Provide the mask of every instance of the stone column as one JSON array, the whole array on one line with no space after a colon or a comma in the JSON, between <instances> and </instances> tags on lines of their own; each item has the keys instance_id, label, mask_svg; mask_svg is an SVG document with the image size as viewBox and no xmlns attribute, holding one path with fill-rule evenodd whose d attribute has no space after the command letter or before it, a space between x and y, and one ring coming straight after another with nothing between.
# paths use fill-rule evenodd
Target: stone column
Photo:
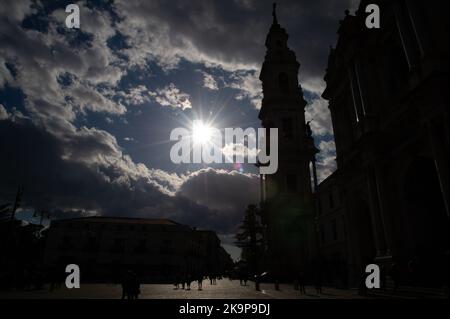
<instances>
[{"instance_id":1,"label":"stone column","mask_svg":"<svg viewBox=\"0 0 450 319\"><path fill-rule=\"evenodd\" d=\"M362 117L365 117L367 113L367 103L368 105L366 88L367 88L365 76L361 68L361 64L357 58L354 62L355 77L358 88L360 99L361 101Z\"/></svg>"},{"instance_id":2,"label":"stone column","mask_svg":"<svg viewBox=\"0 0 450 319\"><path fill-rule=\"evenodd\" d=\"M377 257L383 256L386 249L386 244L385 240L384 231L380 214L380 210L375 177L374 170L373 168L369 168L367 175L367 179L370 207L370 213L372 224L373 233L377 252Z\"/></svg>"},{"instance_id":3,"label":"stone column","mask_svg":"<svg viewBox=\"0 0 450 319\"><path fill-rule=\"evenodd\" d=\"M408 16L412 26L414 35L415 36L420 53L420 56L423 58L426 54L429 48L429 40L426 34L425 29L425 23L422 16L420 9L415 1L405 1L405 6L406 4Z\"/></svg>"},{"instance_id":4,"label":"stone column","mask_svg":"<svg viewBox=\"0 0 450 319\"><path fill-rule=\"evenodd\" d=\"M359 254L358 253L358 238L356 234L355 235L355 230L358 229L358 224L354 220L355 207L351 205L355 200L351 193L346 188L343 184L339 184L344 188L343 207L345 211L344 217L344 221L346 226L346 238L348 270L349 282L350 286L358 285L360 278L360 273L359 264L360 262L358 258Z\"/></svg>"},{"instance_id":5,"label":"stone column","mask_svg":"<svg viewBox=\"0 0 450 319\"><path fill-rule=\"evenodd\" d=\"M448 180L449 176L448 165L449 156L448 155L448 146L441 140L445 137L441 136L443 132L439 132L438 124L432 122L428 122L427 125L428 136L432 151L439 180L441 190L447 214L449 217L449 209L448 196L449 198Z\"/></svg>"},{"instance_id":6,"label":"stone column","mask_svg":"<svg viewBox=\"0 0 450 319\"><path fill-rule=\"evenodd\" d=\"M382 179L381 169L379 165L375 165L375 177L374 175L376 185L377 195L379 202L379 210L382 226L384 236L385 244L385 250L384 254L387 256L391 256L392 240L392 225L390 221L390 216L388 216L388 211L386 194L385 185L383 178Z\"/></svg>"},{"instance_id":7,"label":"stone column","mask_svg":"<svg viewBox=\"0 0 450 319\"><path fill-rule=\"evenodd\" d=\"M263 204L264 204L265 200L266 200L265 195L265 179L263 174L260 174L260 203Z\"/></svg>"},{"instance_id":8,"label":"stone column","mask_svg":"<svg viewBox=\"0 0 450 319\"><path fill-rule=\"evenodd\" d=\"M315 156L312 161L311 160L313 173L314 189L314 193L318 192L317 191L318 183L317 174L316 163Z\"/></svg>"},{"instance_id":9,"label":"stone column","mask_svg":"<svg viewBox=\"0 0 450 319\"><path fill-rule=\"evenodd\" d=\"M355 114L356 118L356 122L358 122L363 119L364 115L364 113L362 107L361 95L360 94L358 82L356 78L353 65L348 69L349 80L352 96Z\"/></svg>"},{"instance_id":10,"label":"stone column","mask_svg":"<svg viewBox=\"0 0 450 319\"><path fill-rule=\"evenodd\" d=\"M408 20L405 18L404 14L406 14L404 8L401 7L401 3L394 3L395 18L397 25L400 37L407 59L410 71L417 63L418 58L417 53L417 46L415 46L414 40L410 29L408 24Z\"/></svg>"}]
</instances>

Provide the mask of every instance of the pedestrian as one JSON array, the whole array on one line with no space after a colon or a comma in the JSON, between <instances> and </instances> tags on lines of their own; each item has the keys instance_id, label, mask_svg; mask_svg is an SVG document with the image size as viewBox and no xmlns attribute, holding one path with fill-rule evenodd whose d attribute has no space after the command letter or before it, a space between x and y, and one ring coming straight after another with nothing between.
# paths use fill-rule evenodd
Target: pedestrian
<instances>
[{"instance_id":1,"label":"pedestrian","mask_svg":"<svg viewBox=\"0 0 450 319\"><path fill-rule=\"evenodd\" d=\"M132 275L129 290L130 288L129 295L130 295L129 299L138 299L141 292L140 289L140 282L137 275L134 273L132 273Z\"/></svg>"},{"instance_id":2,"label":"pedestrian","mask_svg":"<svg viewBox=\"0 0 450 319\"><path fill-rule=\"evenodd\" d=\"M185 290L186 286L187 279L186 276L187 278L187 273L184 271L181 276L181 281L182 289Z\"/></svg>"},{"instance_id":3,"label":"pedestrian","mask_svg":"<svg viewBox=\"0 0 450 319\"><path fill-rule=\"evenodd\" d=\"M394 294L396 294L400 284L400 271L398 266L395 262L391 265L390 276L394 284L393 293Z\"/></svg>"},{"instance_id":4,"label":"pedestrian","mask_svg":"<svg viewBox=\"0 0 450 319\"><path fill-rule=\"evenodd\" d=\"M191 274L188 274L186 277L186 290L190 290L190 286L192 281L192 277Z\"/></svg>"},{"instance_id":5,"label":"pedestrian","mask_svg":"<svg viewBox=\"0 0 450 319\"><path fill-rule=\"evenodd\" d=\"M247 286L248 276L248 274L246 273L244 273L244 279L243 277L244 285L245 286Z\"/></svg>"},{"instance_id":6,"label":"pedestrian","mask_svg":"<svg viewBox=\"0 0 450 319\"><path fill-rule=\"evenodd\" d=\"M362 296L367 296L367 289L366 282L367 274L365 271L365 269L363 269L360 276L358 294Z\"/></svg>"},{"instance_id":7,"label":"pedestrian","mask_svg":"<svg viewBox=\"0 0 450 319\"><path fill-rule=\"evenodd\" d=\"M320 265L316 268L315 275L315 287L317 294L322 294L322 282L323 278L322 269Z\"/></svg>"},{"instance_id":8,"label":"pedestrian","mask_svg":"<svg viewBox=\"0 0 450 319\"><path fill-rule=\"evenodd\" d=\"M129 296L131 281L131 274L130 272L126 272L122 277L121 279L122 293L122 298L120 299L130 299L130 294Z\"/></svg>"},{"instance_id":9,"label":"pedestrian","mask_svg":"<svg viewBox=\"0 0 450 319\"><path fill-rule=\"evenodd\" d=\"M198 290L202 290L203 275L201 274L200 274L197 276Z\"/></svg>"},{"instance_id":10,"label":"pedestrian","mask_svg":"<svg viewBox=\"0 0 450 319\"><path fill-rule=\"evenodd\" d=\"M384 291L386 291L387 287L387 280L386 271L386 267L385 265L381 265L380 270L380 277L381 289Z\"/></svg>"},{"instance_id":11,"label":"pedestrian","mask_svg":"<svg viewBox=\"0 0 450 319\"><path fill-rule=\"evenodd\" d=\"M304 279L305 281L305 278L303 270L300 269L298 273L298 277L297 279L298 285L298 289L299 289L301 294L306 294L305 284Z\"/></svg>"}]
</instances>

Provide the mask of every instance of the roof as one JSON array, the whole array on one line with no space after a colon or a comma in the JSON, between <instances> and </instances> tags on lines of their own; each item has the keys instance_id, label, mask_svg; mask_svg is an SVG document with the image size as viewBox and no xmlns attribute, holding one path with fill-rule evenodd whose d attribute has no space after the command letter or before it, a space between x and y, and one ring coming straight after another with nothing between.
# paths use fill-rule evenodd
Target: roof
<instances>
[{"instance_id":1,"label":"roof","mask_svg":"<svg viewBox=\"0 0 450 319\"><path fill-rule=\"evenodd\" d=\"M169 219L161 219L163 218L156 219L136 218L116 217L95 216L91 217L86 217L67 219L56 220L54 221L59 223L64 222L78 222L109 223L132 224L138 224L145 225L149 224L158 225L177 225L181 226L181 224L175 222Z\"/></svg>"}]
</instances>

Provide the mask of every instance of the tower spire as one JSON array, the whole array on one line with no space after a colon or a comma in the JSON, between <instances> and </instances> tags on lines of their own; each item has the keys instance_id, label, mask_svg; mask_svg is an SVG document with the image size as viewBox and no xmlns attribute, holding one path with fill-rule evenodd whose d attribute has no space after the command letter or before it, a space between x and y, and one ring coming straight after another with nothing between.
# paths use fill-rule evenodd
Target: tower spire
<instances>
[{"instance_id":1,"label":"tower spire","mask_svg":"<svg viewBox=\"0 0 450 319\"><path fill-rule=\"evenodd\" d=\"M272 14L273 18L273 24L278 24L278 22L276 12L276 7L277 5L275 1L273 4L273 10Z\"/></svg>"}]
</instances>

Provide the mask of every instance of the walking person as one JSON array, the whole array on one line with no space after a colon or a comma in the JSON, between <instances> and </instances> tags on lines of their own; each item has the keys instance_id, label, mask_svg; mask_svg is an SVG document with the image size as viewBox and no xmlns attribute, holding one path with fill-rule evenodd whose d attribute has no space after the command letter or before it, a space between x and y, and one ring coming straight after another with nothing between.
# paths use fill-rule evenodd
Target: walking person
<instances>
[{"instance_id":1,"label":"walking person","mask_svg":"<svg viewBox=\"0 0 450 319\"><path fill-rule=\"evenodd\" d=\"M298 277L297 280L298 284L298 288L301 294L306 294L305 283L305 278L304 273L302 269L300 269L298 273Z\"/></svg>"},{"instance_id":2,"label":"walking person","mask_svg":"<svg viewBox=\"0 0 450 319\"><path fill-rule=\"evenodd\" d=\"M181 287L182 285L181 289L185 290L186 289L187 279L187 272L185 271L183 271L180 277Z\"/></svg>"},{"instance_id":3,"label":"walking person","mask_svg":"<svg viewBox=\"0 0 450 319\"><path fill-rule=\"evenodd\" d=\"M122 276L121 280L122 294L122 298L120 299L130 299L130 295L131 277L131 273L129 272L127 272Z\"/></svg>"},{"instance_id":4,"label":"walking person","mask_svg":"<svg viewBox=\"0 0 450 319\"><path fill-rule=\"evenodd\" d=\"M248 273L246 272L245 271L243 280L244 282L244 286L247 286L248 277Z\"/></svg>"},{"instance_id":5,"label":"walking person","mask_svg":"<svg viewBox=\"0 0 450 319\"><path fill-rule=\"evenodd\" d=\"M174 290L178 290L180 285L180 278L178 274L175 276L175 280L174 285L175 286Z\"/></svg>"},{"instance_id":6,"label":"walking person","mask_svg":"<svg viewBox=\"0 0 450 319\"><path fill-rule=\"evenodd\" d=\"M200 292L202 289L203 275L201 274L200 273L197 277L198 289Z\"/></svg>"},{"instance_id":7,"label":"walking person","mask_svg":"<svg viewBox=\"0 0 450 319\"><path fill-rule=\"evenodd\" d=\"M323 273L321 265L319 265L316 270L315 273L315 287L317 294L322 294L322 287Z\"/></svg>"},{"instance_id":8,"label":"walking person","mask_svg":"<svg viewBox=\"0 0 450 319\"><path fill-rule=\"evenodd\" d=\"M129 289L130 289L129 293L130 295L129 299L134 299L134 300L139 298L139 294L141 293L140 288L140 282L137 275L134 273L132 273L132 275Z\"/></svg>"},{"instance_id":9,"label":"walking person","mask_svg":"<svg viewBox=\"0 0 450 319\"><path fill-rule=\"evenodd\" d=\"M361 272L360 278L359 282L358 293L360 296L367 296L367 289L366 282L367 274L365 271L365 267Z\"/></svg>"},{"instance_id":10,"label":"walking person","mask_svg":"<svg viewBox=\"0 0 450 319\"><path fill-rule=\"evenodd\" d=\"M394 294L396 294L400 284L400 271L397 263L394 262L391 267L390 274L390 276L394 284L393 293Z\"/></svg>"},{"instance_id":11,"label":"walking person","mask_svg":"<svg viewBox=\"0 0 450 319\"><path fill-rule=\"evenodd\" d=\"M186 290L190 290L190 286L192 281L192 277L191 274L188 274L186 277Z\"/></svg>"}]
</instances>

